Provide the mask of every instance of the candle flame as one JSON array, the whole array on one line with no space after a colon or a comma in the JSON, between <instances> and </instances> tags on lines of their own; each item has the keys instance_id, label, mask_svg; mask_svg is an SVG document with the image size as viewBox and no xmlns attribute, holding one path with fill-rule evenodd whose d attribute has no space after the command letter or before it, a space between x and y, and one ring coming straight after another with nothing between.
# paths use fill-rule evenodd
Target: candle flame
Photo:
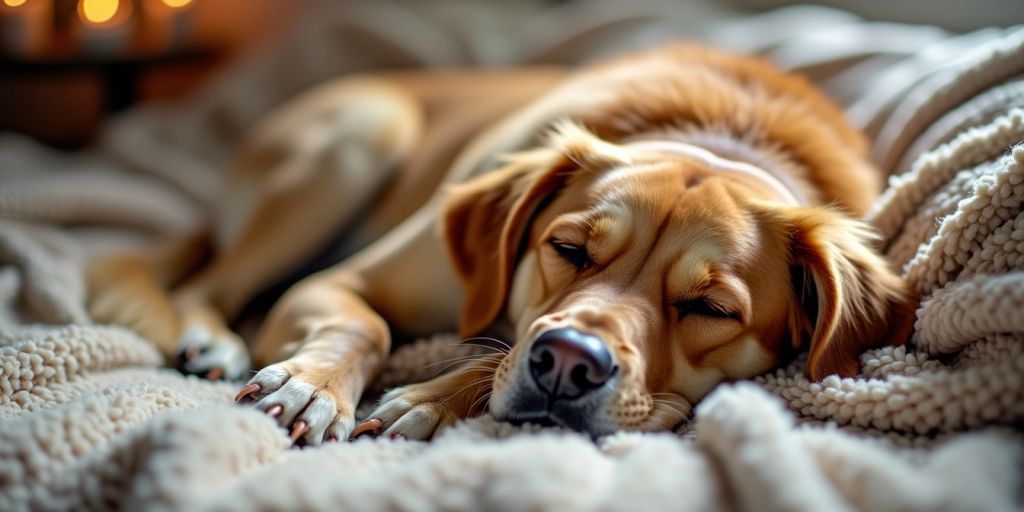
<instances>
[{"instance_id":1,"label":"candle flame","mask_svg":"<svg viewBox=\"0 0 1024 512\"><path fill-rule=\"evenodd\" d=\"M118 10L120 4L119 0L79 0L78 9L79 15L84 19L90 22L99 24L107 22L113 19Z\"/></svg>"},{"instance_id":2,"label":"candle flame","mask_svg":"<svg viewBox=\"0 0 1024 512\"><path fill-rule=\"evenodd\" d=\"M18 7L26 3L27 0L3 0L4 4L10 7Z\"/></svg>"},{"instance_id":3,"label":"candle flame","mask_svg":"<svg viewBox=\"0 0 1024 512\"><path fill-rule=\"evenodd\" d=\"M178 8L183 7L191 3L193 0L162 0L163 3L168 6L174 8Z\"/></svg>"}]
</instances>

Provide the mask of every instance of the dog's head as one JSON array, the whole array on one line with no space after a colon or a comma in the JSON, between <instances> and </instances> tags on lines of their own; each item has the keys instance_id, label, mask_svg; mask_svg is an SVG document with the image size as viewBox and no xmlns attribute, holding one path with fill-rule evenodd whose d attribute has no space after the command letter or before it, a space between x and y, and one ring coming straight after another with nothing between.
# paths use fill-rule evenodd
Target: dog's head
<instances>
[{"instance_id":1,"label":"dog's head","mask_svg":"<svg viewBox=\"0 0 1024 512\"><path fill-rule=\"evenodd\" d=\"M749 378L775 367L802 345L809 347L808 372L814 380L831 374L850 375L858 372L858 356L864 349L903 341L910 329L913 307L903 283L870 248L871 234L864 226L830 209L785 204L765 182L720 170L698 158L647 151L609 143L568 123L557 130L545 148L512 156L506 166L455 189L444 209L444 227L450 255L468 293L459 329L465 337L479 334L505 313L518 339L495 373L490 409L501 420L551 422L599 436L619 429L650 430L669 428L686 418L692 405L722 380Z\"/></svg>"}]
</instances>

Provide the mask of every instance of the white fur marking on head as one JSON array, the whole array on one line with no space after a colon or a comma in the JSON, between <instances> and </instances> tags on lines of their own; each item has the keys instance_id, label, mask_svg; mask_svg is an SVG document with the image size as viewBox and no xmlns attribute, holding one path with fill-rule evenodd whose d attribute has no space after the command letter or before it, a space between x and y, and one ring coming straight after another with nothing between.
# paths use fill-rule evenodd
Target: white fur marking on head
<instances>
[{"instance_id":1,"label":"white fur marking on head","mask_svg":"<svg viewBox=\"0 0 1024 512\"><path fill-rule=\"evenodd\" d=\"M807 203L806 199L801 195L796 187L785 182L783 176L778 176L749 163L732 160L721 157L704 148L678 141L662 140L645 140L630 143L627 147L633 150L652 153L662 153L682 155L702 162L707 166L721 170L745 175L760 181L771 188L781 197L791 204L799 205Z\"/></svg>"}]
</instances>

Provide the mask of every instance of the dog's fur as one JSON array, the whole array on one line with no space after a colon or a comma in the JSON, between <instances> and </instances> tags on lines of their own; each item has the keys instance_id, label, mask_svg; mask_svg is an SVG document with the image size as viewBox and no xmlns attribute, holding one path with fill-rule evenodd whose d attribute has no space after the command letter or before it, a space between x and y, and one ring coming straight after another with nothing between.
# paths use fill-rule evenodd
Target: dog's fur
<instances>
[{"instance_id":1,"label":"dog's fur","mask_svg":"<svg viewBox=\"0 0 1024 512\"><path fill-rule=\"evenodd\" d=\"M800 78L780 73L764 62L689 46L670 46L623 57L571 74L551 69L493 72L401 73L347 79L323 86L286 106L259 127L243 149L217 219L214 260L173 293L173 307L152 307L149 319L128 318L115 307L143 293L156 298L158 285L143 272L119 273L125 262L96 264L91 271L94 315L131 324L161 340L181 330L182 365L186 371L239 377L248 363L244 343L225 326L257 292L287 274L344 230L348 248L368 246L334 267L309 276L286 292L267 317L251 354L261 368L241 394L308 443L348 438L355 428L353 407L391 349L392 336L417 336L458 327L463 337L497 334L511 346L430 381L392 390L361 429L425 439L445 425L488 409L501 420L548 420L599 436L619 429L667 429L683 420L694 403L722 380L747 378L776 367L801 348L808 349L807 371L812 379L857 373L859 354L868 348L904 342L912 324L914 302L904 284L872 249L872 231L857 221L879 192L882 177L865 159L865 142L830 102ZM583 410L566 416L531 409L527 348L543 332L566 326L601 338L611 351L619 371Z\"/></svg>"}]
</instances>

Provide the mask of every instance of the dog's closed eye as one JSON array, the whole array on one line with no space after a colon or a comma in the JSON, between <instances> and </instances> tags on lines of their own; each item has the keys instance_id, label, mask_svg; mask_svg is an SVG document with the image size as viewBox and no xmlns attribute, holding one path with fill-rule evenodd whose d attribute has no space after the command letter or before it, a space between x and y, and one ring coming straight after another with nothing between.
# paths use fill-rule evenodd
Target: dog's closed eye
<instances>
[{"instance_id":1,"label":"dog's closed eye","mask_svg":"<svg viewBox=\"0 0 1024 512\"><path fill-rule=\"evenodd\" d=\"M681 299L676 301L673 305L677 312L677 320L683 320L686 316L695 315L711 318L735 320L739 321L739 314L735 312L730 311L721 305L706 298L701 297L693 299Z\"/></svg>"},{"instance_id":2,"label":"dog's closed eye","mask_svg":"<svg viewBox=\"0 0 1024 512\"><path fill-rule=\"evenodd\" d=\"M583 270L593 265L593 262L586 248L586 247L553 239L549 243L561 257L579 270Z\"/></svg>"}]
</instances>

